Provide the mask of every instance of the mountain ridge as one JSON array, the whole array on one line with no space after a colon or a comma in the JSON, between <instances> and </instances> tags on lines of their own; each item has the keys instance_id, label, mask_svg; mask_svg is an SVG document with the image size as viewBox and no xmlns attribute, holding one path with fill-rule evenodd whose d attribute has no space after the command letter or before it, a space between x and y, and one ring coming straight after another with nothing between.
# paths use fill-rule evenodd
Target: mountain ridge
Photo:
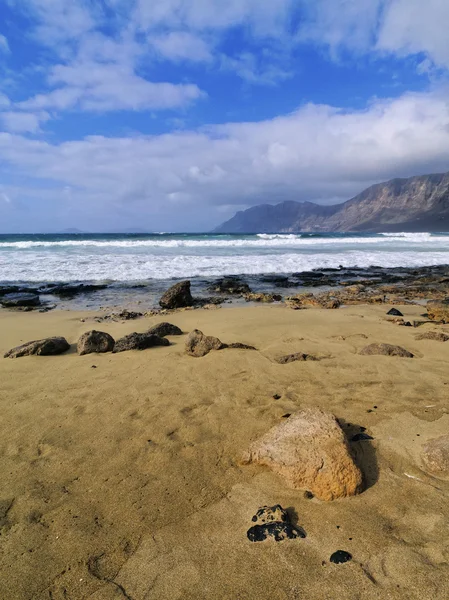
<instances>
[{"instance_id":1,"label":"mountain ridge","mask_svg":"<svg viewBox=\"0 0 449 600\"><path fill-rule=\"evenodd\" d=\"M325 206L309 202L285 201L277 205L267 204L258 205L237 213L233 217L215 229L213 233L281 233L318 232L359 232L430 231L440 231L449 230L449 172L402 178L396 178L370 186L357 195L343 203Z\"/></svg>"}]
</instances>

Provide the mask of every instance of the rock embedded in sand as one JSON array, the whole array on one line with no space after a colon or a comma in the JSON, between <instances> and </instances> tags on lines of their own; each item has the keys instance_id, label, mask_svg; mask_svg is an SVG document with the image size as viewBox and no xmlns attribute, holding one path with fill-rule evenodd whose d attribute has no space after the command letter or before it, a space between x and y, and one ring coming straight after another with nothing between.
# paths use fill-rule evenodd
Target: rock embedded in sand
<instances>
[{"instance_id":1,"label":"rock embedded in sand","mask_svg":"<svg viewBox=\"0 0 449 600\"><path fill-rule=\"evenodd\" d=\"M344 433L333 415L316 408L309 408L292 415L286 420L275 426L257 441L252 444L242 460L243 464L254 463L270 467L274 471L284 477L289 485L294 488L305 488L318 498L326 501L354 495L362 490L363 476L351 457L348 443Z\"/></svg>"},{"instance_id":2,"label":"rock embedded in sand","mask_svg":"<svg viewBox=\"0 0 449 600\"><path fill-rule=\"evenodd\" d=\"M191 283L187 279L186 281L182 281L172 286L164 293L159 302L160 306L165 309L172 309L192 306L194 302L193 298L191 295L190 289Z\"/></svg>"},{"instance_id":3,"label":"rock embedded in sand","mask_svg":"<svg viewBox=\"0 0 449 600\"><path fill-rule=\"evenodd\" d=\"M4 356L6 358L15 358L34 355L46 356L62 354L70 348L70 345L64 337L52 337L50 338L28 342L22 345L9 350Z\"/></svg>"},{"instance_id":4,"label":"rock embedded in sand","mask_svg":"<svg viewBox=\"0 0 449 600\"><path fill-rule=\"evenodd\" d=\"M303 353L300 352L279 357L276 361L280 364L287 364L292 362L301 361L318 361L319 359L315 356Z\"/></svg>"},{"instance_id":5,"label":"rock embedded in sand","mask_svg":"<svg viewBox=\"0 0 449 600\"><path fill-rule=\"evenodd\" d=\"M427 304L427 310L428 318L433 321L437 321L445 323L449 323L449 299L446 299L442 301L429 301Z\"/></svg>"},{"instance_id":6,"label":"rock embedded in sand","mask_svg":"<svg viewBox=\"0 0 449 600\"><path fill-rule=\"evenodd\" d=\"M449 433L438 438L430 440L423 448L422 459L427 471L439 477L449 477Z\"/></svg>"},{"instance_id":7,"label":"rock embedded in sand","mask_svg":"<svg viewBox=\"0 0 449 600\"><path fill-rule=\"evenodd\" d=\"M403 317L403 315L398 309L394 308L391 308L386 314L390 316Z\"/></svg>"},{"instance_id":8,"label":"rock embedded in sand","mask_svg":"<svg viewBox=\"0 0 449 600\"><path fill-rule=\"evenodd\" d=\"M107 333L94 330L92 330L83 334L79 339L77 346L77 351L80 356L95 353L102 353L111 352L114 347L115 341L113 337Z\"/></svg>"},{"instance_id":9,"label":"rock embedded in sand","mask_svg":"<svg viewBox=\"0 0 449 600\"><path fill-rule=\"evenodd\" d=\"M352 560L352 556L349 552L342 550L338 550L332 554L329 561L335 564L342 564Z\"/></svg>"},{"instance_id":10,"label":"rock embedded in sand","mask_svg":"<svg viewBox=\"0 0 449 600\"><path fill-rule=\"evenodd\" d=\"M373 343L363 348L359 353L361 355L381 355L399 357L413 358L414 356L412 353L403 348L399 346L382 343Z\"/></svg>"},{"instance_id":11,"label":"rock embedded in sand","mask_svg":"<svg viewBox=\"0 0 449 600\"><path fill-rule=\"evenodd\" d=\"M282 296L278 294L256 293L248 293L244 295L245 301L250 302L256 302L269 303L278 302L282 301Z\"/></svg>"},{"instance_id":12,"label":"rock embedded in sand","mask_svg":"<svg viewBox=\"0 0 449 600\"><path fill-rule=\"evenodd\" d=\"M238 342L233 342L235 343L225 344L225 348L232 349L253 350L258 350L255 347L250 345Z\"/></svg>"},{"instance_id":13,"label":"rock embedded in sand","mask_svg":"<svg viewBox=\"0 0 449 600\"><path fill-rule=\"evenodd\" d=\"M187 337L185 348L187 354L196 357L202 357L208 354L212 350L220 350L227 347L227 345L217 338L212 336L206 336L199 330L195 329Z\"/></svg>"},{"instance_id":14,"label":"rock embedded in sand","mask_svg":"<svg viewBox=\"0 0 449 600\"><path fill-rule=\"evenodd\" d=\"M431 331L417 335L415 338L417 340L425 340L425 339L443 342L449 341L449 335L447 335L441 332Z\"/></svg>"},{"instance_id":15,"label":"rock embedded in sand","mask_svg":"<svg viewBox=\"0 0 449 600\"><path fill-rule=\"evenodd\" d=\"M147 333L138 333L134 332L116 341L113 351L115 353L132 350L143 350L157 346L168 346L170 345L169 341L156 335Z\"/></svg>"},{"instance_id":16,"label":"rock embedded in sand","mask_svg":"<svg viewBox=\"0 0 449 600\"><path fill-rule=\"evenodd\" d=\"M302 528L293 525L287 511L283 509L279 504L272 507L265 506L259 509L252 519L256 524L249 529L247 533L248 539L252 542L259 542L272 538L277 542L287 539L305 538L306 534Z\"/></svg>"},{"instance_id":17,"label":"rock embedded in sand","mask_svg":"<svg viewBox=\"0 0 449 600\"><path fill-rule=\"evenodd\" d=\"M178 327L174 325L167 322L163 322L156 325L150 328L147 333L160 336L158 337L173 336L182 335L182 330Z\"/></svg>"},{"instance_id":18,"label":"rock embedded in sand","mask_svg":"<svg viewBox=\"0 0 449 600\"><path fill-rule=\"evenodd\" d=\"M41 306L41 303L39 295L31 293L13 293L11 294L7 294L1 298L0 303L3 307L8 308L31 307Z\"/></svg>"}]
</instances>

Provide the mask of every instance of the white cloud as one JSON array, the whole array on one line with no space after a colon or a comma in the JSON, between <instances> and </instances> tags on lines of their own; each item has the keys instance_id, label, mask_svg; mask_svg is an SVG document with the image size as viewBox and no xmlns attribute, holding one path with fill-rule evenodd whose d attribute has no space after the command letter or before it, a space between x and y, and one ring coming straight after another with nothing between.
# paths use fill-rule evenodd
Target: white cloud
<instances>
[{"instance_id":1,"label":"white cloud","mask_svg":"<svg viewBox=\"0 0 449 600\"><path fill-rule=\"evenodd\" d=\"M49 78L50 83L54 86L61 85L57 89L45 94L40 94L26 101L19 103L19 107L25 109L41 109L48 108L65 109L78 108L94 111L168 109L179 107L199 98L204 94L195 84L153 83L135 74L129 67L117 64L73 63L69 65L56 65L51 71Z\"/></svg>"},{"instance_id":2,"label":"white cloud","mask_svg":"<svg viewBox=\"0 0 449 600\"><path fill-rule=\"evenodd\" d=\"M10 53L10 49L9 44L7 39L4 35L0 34L0 52L6 53Z\"/></svg>"},{"instance_id":3,"label":"white cloud","mask_svg":"<svg viewBox=\"0 0 449 600\"><path fill-rule=\"evenodd\" d=\"M198 36L187 32L180 31L178 32L170 32L164 35L152 36L149 39L149 43L154 46L158 53L165 58L174 61L180 61L184 60L196 62L209 62L213 59L211 49L207 43Z\"/></svg>"},{"instance_id":4,"label":"white cloud","mask_svg":"<svg viewBox=\"0 0 449 600\"><path fill-rule=\"evenodd\" d=\"M50 115L46 112L32 113L12 111L8 111L6 112L0 113L0 120L2 123L5 130L10 132L31 133L37 133L40 129L40 124L50 119Z\"/></svg>"},{"instance_id":5,"label":"white cloud","mask_svg":"<svg viewBox=\"0 0 449 600\"><path fill-rule=\"evenodd\" d=\"M0 110L5 108L9 107L11 103L8 97L4 94L0 92Z\"/></svg>"},{"instance_id":6,"label":"white cloud","mask_svg":"<svg viewBox=\"0 0 449 600\"><path fill-rule=\"evenodd\" d=\"M396 99L375 101L364 111L344 111L331 107L310 104L289 115L255 123L231 123L198 130L149 137L119 138L92 136L82 140L53 144L4 133L0 135L0 162L22 177L25 185L28 177L41 179L39 199L32 214L39 212L46 197L45 184L50 185L49 198L54 196L56 186L60 187L60 207L54 207L55 214L68 207L76 207L79 227L103 229L135 225L135 220L153 229L212 227L233 212L232 206L247 206L264 202L272 203L286 199L328 201L336 198L347 199L375 181L422 173L449 170L449 101L445 93L408 94ZM72 190L70 194L61 194L68 185Z\"/></svg>"},{"instance_id":7,"label":"white cloud","mask_svg":"<svg viewBox=\"0 0 449 600\"><path fill-rule=\"evenodd\" d=\"M270 85L274 85L286 79L290 78L293 74L292 72L284 69L280 66L270 60L266 60L263 54L260 57L250 52L243 52L238 55L233 57L223 55L221 59L221 67L226 70L232 71L241 78L247 82L253 84Z\"/></svg>"},{"instance_id":8,"label":"white cloud","mask_svg":"<svg viewBox=\"0 0 449 600\"><path fill-rule=\"evenodd\" d=\"M343 49L358 53L376 52L382 54L391 54L401 57L423 53L437 66L449 68L449 49L447 29L449 22L449 2L444 0L366 0L300 0L303 16L299 39L303 41L312 41L319 45L326 45L334 58L338 58Z\"/></svg>"}]
</instances>

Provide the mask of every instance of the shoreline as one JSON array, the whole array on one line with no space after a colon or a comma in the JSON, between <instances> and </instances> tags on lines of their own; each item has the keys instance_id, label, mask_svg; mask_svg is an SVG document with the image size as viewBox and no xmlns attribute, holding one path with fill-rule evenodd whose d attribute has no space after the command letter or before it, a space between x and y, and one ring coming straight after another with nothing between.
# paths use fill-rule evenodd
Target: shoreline
<instances>
[{"instance_id":1,"label":"shoreline","mask_svg":"<svg viewBox=\"0 0 449 600\"><path fill-rule=\"evenodd\" d=\"M368 304L330 310L313 308L295 311L279 305L230 306L233 310L186 310L129 321L94 322L98 312L54 311L46 313L0 311L0 353L29 340L62 334L72 346L68 352L59 356L0 359L2 434L0 442L3 518L0 596L13 600L82 599L105 600L119 595L117 585L135 600L200 600L238 598L288 600L304 596L314 600L323 600L323 596L373 600L444 600L448 595L449 481L429 474L420 461L423 445L448 432L449 408L447 401L449 344L416 337L430 329L449 334L449 325L425 322L419 329L395 326L386 314L389 305ZM304 496L304 490L290 488L282 478L266 468L239 462L251 443L293 413L308 407L318 407L335 415L346 433L363 429L374 439L350 444L362 468L367 489L357 496L326 502ZM77 356L74 344L90 328L107 332L117 339L134 331L142 332L161 321L170 321L185 333L169 339L171 345L147 350ZM251 544L245 534L258 507L279 504L288 509L307 534L305 539ZM258 351L235 349L214 350L200 359L186 355L184 348L187 333L196 328L227 343L236 342L253 345ZM359 351L369 343L397 344L415 354L413 359L384 356L362 356ZM320 356L322 360L279 364L277 357L297 352ZM422 305L396 305L410 321L423 319ZM328 558L337 550L349 551L354 559L345 565L333 565Z\"/></svg>"}]
</instances>

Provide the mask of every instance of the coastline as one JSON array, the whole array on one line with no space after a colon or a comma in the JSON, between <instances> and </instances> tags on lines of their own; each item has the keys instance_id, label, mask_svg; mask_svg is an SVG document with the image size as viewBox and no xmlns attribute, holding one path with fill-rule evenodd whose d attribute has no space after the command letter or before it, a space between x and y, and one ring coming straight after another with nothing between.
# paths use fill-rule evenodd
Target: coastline
<instances>
[{"instance_id":1,"label":"coastline","mask_svg":"<svg viewBox=\"0 0 449 600\"><path fill-rule=\"evenodd\" d=\"M415 339L418 333L434 329L449 334L449 325L425 323L420 327L398 327L385 315L391 305L359 305L330 310L315 308L293 311L283 305L229 306L227 310L189 310L125 321L94 321L102 313L85 311L18 312L0 311L1 353L23 342L53 335L65 335L72 348L63 356L0 359L1 398L4 433L1 442L2 507L10 503L4 515L1 596L12 600L60 598L103 600L118 597L158 599L261 598L279 599L338 597L349 599L445 599L448 594L448 481L433 477L423 469L419 454L425 442L448 432L449 421L447 400L449 343ZM242 466L239 461L249 444L290 413L314 405L335 414L346 427L364 427L374 440L351 445L366 476L367 490L355 497L328 502L305 498L303 491L289 489L281 478L263 467ZM187 333L197 328L226 342L240 342L255 346L257 351L225 349L195 359L184 353L185 336L169 338L171 346L116 354L77 356L74 345L82 333L94 328L110 333L115 339L134 331L142 332L161 321L170 321ZM308 535L304 540L251 545L245 534L258 507L278 503L289 508ZM414 353L414 359L358 355L360 348L375 341L397 344ZM301 351L326 357L317 362L276 363L277 356ZM422 305L396 305L408 321L424 320ZM329 554L339 549L350 551L354 560L346 565L329 564Z\"/></svg>"}]
</instances>

